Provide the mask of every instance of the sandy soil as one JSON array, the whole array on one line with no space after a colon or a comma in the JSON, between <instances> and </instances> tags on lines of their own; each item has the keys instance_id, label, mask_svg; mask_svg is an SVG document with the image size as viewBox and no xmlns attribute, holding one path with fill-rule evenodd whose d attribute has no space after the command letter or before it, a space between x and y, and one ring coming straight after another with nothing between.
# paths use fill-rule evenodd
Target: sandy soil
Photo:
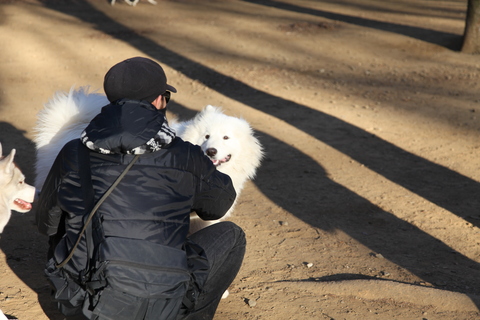
<instances>
[{"instance_id":1,"label":"sandy soil","mask_svg":"<svg viewBox=\"0 0 480 320\"><path fill-rule=\"evenodd\" d=\"M467 0L430 1L426 0L281 0L193 0L161 1L155 7L143 0L134 8L119 0L113 8L106 0L0 1L0 140L6 153L16 147L18 164L33 184L35 154L32 140L36 114L55 91L86 85L101 91L103 76L111 65L130 56L148 56L164 65L170 82L179 89L170 106L170 114L187 120L207 104L222 106L227 114L244 117L254 126L267 154L256 179L247 185L232 219L246 230L249 245L244 265L230 289L232 295L221 303L215 319L420 319L480 319L480 210L480 174L478 156L480 145L480 58L459 53ZM47 239L35 230L33 214L14 214L0 241L0 308L12 319L31 320L62 319L49 299L49 292L43 273Z\"/></svg>"}]
</instances>

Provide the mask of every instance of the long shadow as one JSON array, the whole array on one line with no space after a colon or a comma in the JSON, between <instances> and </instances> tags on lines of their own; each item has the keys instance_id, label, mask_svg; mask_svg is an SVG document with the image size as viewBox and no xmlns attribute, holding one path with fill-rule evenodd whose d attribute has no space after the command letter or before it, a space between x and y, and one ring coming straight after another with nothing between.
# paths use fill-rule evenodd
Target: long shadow
<instances>
[{"instance_id":1,"label":"long shadow","mask_svg":"<svg viewBox=\"0 0 480 320\"><path fill-rule=\"evenodd\" d=\"M140 35L135 35L133 31L84 2L62 5L46 2L46 6L89 22L97 29L127 42L144 53L196 80L226 96L281 119L347 155L394 182L478 226L477 214L478 201L471 196L480 193L480 184L469 178L403 150L382 139L372 135L357 127L324 113L255 89L246 84L186 58ZM264 163L259 172L256 183L267 196L293 214L313 226L328 230L341 229L357 240L420 277L434 281L440 276L446 278L453 291L464 292L468 290L455 284L462 283L461 274L476 274L479 268L477 263L463 256L417 228L375 206L366 200L328 179L320 166L294 148L267 135L262 135L262 140L273 160ZM308 207L316 210L306 210L291 202L294 195L286 197L270 187L276 184L284 184L286 178L294 186L299 186L293 173L306 167L317 172L318 189L302 190L300 197L309 202ZM310 165L297 168L293 159L289 168L276 168L274 159L286 155L297 156ZM445 265L458 273L450 274L431 269L436 261L441 265ZM338 195L332 200L322 198L322 192ZM384 238L391 239L392 246L386 246ZM280 178L277 172L289 172Z\"/></svg>"},{"instance_id":2,"label":"long shadow","mask_svg":"<svg viewBox=\"0 0 480 320\"><path fill-rule=\"evenodd\" d=\"M458 8L451 8L438 6L438 2L434 1L428 2L419 2L415 3L411 2L407 4L405 3L401 6L391 7L387 6L392 3L388 1L372 3L366 3L354 0L321 0L322 3L329 3L333 4L361 10L375 11L385 13L391 13L403 15L412 15L428 18L437 18L464 19L460 18L452 18L452 16L460 14L465 14L466 10ZM458 3L462 1L457 1ZM446 1L451 2L455 1Z\"/></svg>"},{"instance_id":3,"label":"long shadow","mask_svg":"<svg viewBox=\"0 0 480 320\"><path fill-rule=\"evenodd\" d=\"M269 0L241 0L243 1L255 4L267 6L289 11L321 17L332 20L340 21L356 25L404 35L410 37L442 46L452 50L459 50L462 42L462 37L456 34L429 29L393 23L385 22L342 14L304 7L292 4Z\"/></svg>"}]
</instances>

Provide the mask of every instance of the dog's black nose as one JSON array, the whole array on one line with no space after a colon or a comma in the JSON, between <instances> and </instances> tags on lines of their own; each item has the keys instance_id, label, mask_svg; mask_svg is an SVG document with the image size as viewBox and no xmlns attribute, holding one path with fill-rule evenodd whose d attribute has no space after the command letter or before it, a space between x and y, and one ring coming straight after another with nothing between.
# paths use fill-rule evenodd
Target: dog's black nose
<instances>
[{"instance_id":1,"label":"dog's black nose","mask_svg":"<svg viewBox=\"0 0 480 320\"><path fill-rule=\"evenodd\" d=\"M217 153L217 149L213 148L209 148L206 150L206 154L210 157L212 157L216 155Z\"/></svg>"}]
</instances>

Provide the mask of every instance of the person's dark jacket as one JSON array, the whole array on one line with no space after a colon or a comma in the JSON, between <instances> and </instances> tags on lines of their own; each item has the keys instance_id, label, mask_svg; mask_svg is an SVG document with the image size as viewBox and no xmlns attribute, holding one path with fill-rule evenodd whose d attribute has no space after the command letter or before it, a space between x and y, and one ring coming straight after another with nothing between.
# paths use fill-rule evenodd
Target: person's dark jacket
<instances>
[{"instance_id":1,"label":"person's dark jacket","mask_svg":"<svg viewBox=\"0 0 480 320\"><path fill-rule=\"evenodd\" d=\"M230 178L217 170L199 147L173 136L171 141L160 143L160 148L142 147L152 142L151 138L164 129L166 122L164 113L145 101L128 100L124 99L103 108L101 113L92 121L85 131L82 144L79 140L74 140L65 145L59 154L42 188L36 211L37 226L41 233L60 240L54 251L55 260L59 263L68 255L83 225L84 202L80 180L79 167L86 164L79 163L78 156L79 148L86 148L84 144L97 151L89 150L91 175L95 202L100 198L133 158L132 150L143 150L140 157L120 183L100 207L96 214L101 218L106 237L119 237L145 240L181 249L185 248L189 227L189 215L193 210L204 220L220 219L232 205L236 196ZM73 272L78 272L84 268L86 260L86 245L82 241L68 267Z\"/></svg>"}]
</instances>

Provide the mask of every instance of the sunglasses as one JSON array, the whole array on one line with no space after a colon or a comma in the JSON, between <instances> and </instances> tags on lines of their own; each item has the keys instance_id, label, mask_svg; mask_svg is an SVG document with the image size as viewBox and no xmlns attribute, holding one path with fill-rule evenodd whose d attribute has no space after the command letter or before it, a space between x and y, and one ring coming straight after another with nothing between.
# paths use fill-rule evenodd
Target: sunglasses
<instances>
[{"instance_id":1,"label":"sunglasses","mask_svg":"<svg viewBox=\"0 0 480 320\"><path fill-rule=\"evenodd\" d=\"M170 99L171 95L171 92L167 91L161 95L165 97L166 104L167 103L168 103Z\"/></svg>"}]
</instances>

